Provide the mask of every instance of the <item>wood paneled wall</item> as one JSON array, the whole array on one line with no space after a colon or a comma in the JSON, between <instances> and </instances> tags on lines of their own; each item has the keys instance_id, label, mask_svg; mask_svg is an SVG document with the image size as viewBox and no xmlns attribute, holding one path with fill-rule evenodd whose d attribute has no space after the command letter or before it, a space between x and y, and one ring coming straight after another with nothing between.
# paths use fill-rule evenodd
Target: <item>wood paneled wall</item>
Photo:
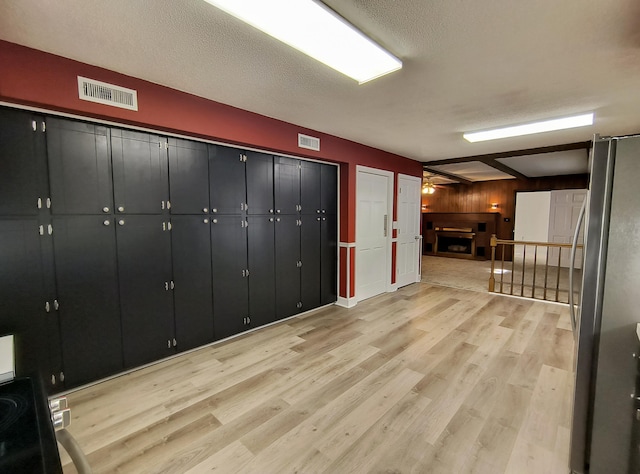
<instances>
[{"instance_id":1,"label":"wood paneled wall","mask_svg":"<svg viewBox=\"0 0 640 474\"><path fill-rule=\"evenodd\" d=\"M568 189L585 189L588 185L588 174L535 178L524 181L515 179L479 182L470 185L456 184L438 186L435 193L431 195L422 195L422 212L497 212L491 208L491 203L498 203L498 211L500 215L497 234L500 239L512 239L513 235L515 211L515 197L517 191L538 191Z\"/></svg>"}]
</instances>

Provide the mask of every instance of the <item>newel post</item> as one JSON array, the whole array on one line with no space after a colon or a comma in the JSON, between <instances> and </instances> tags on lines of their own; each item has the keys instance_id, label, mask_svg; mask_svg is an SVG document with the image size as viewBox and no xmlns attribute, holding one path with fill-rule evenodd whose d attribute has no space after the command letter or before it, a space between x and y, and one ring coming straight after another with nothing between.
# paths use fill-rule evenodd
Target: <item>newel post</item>
<instances>
[{"instance_id":1,"label":"newel post","mask_svg":"<svg viewBox=\"0 0 640 474\"><path fill-rule=\"evenodd\" d=\"M497 239L496 234L492 234L490 241L491 249L491 271L489 281L489 285L488 292L494 292L495 288L495 278L494 274L495 266L495 256L497 243Z\"/></svg>"}]
</instances>

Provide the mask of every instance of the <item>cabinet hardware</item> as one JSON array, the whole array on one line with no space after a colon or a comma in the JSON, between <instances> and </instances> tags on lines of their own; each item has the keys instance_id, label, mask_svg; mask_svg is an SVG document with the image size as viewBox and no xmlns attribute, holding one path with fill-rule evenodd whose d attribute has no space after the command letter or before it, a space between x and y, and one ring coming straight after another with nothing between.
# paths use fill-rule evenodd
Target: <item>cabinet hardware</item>
<instances>
[{"instance_id":1,"label":"cabinet hardware","mask_svg":"<svg viewBox=\"0 0 640 474\"><path fill-rule=\"evenodd\" d=\"M56 384L56 378L54 374L52 374L51 377L51 384L54 385Z\"/></svg>"},{"instance_id":2,"label":"cabinet hardware","mask_svg":"<svg viewBox=\"0 0 640 474\"><path fill-rule=\"evenodd\" d=\"M269 213L273 213L275 211L273 209L269 209Z\"/></svg>"},{"instance_id":3,"label":"cabinet hardware","mask_svg":"<svg viewBox=\"0 0 640 474\"><path fill-rule=\"evenodd\" d=\"M39 235L44 235L44 227L45 226L41 225L39 227Z\"/></svg>"},{"instance_id":4,"label":"cabinet hardware","mask_svg":"<svg viewBox=\"0 0 640 474\"><path fill-rule=\"evenodd\" d=\"M319 217L317 217L317 221L320 221L322 219Z\"/></svg>"},{"instance_id":5,"label":"cabinet hardware","mask_svg":"<svg viewBox=\"0 0 640 474\"><path fill-rule=\"evenodd\" d=\"M126 209L122 206L120 206L119 208L118 206L118 211L120 212L124 212L125 210Z\"/></svg>"},{"instance_id":6,"label":"cabinet hardware","mask_svg":"<svg viewBox=\"0 0 640 474\"><path fill-rule=\"evenodd\" d=\"M240 208L241 211L244 211L244 203L241 203Z\"/></svg>"},{"instance_id":7,"label":"cabinet hardware","mask_svg":"<svg viewBox=\"0 0 640 474\"><path fill-rule=\"evenodd\" d=\"M241 221L241 228L244 228L245 226L245 221Z\"/></svg>"},{"instance_id":8,"label":"cabinet hardware","mask_svg":"<svg viewBox=\"0 0 640 474\"><path fill-rule=\"evenodd\" d=\"M172 228L172 224L173 223L169 222L167 224L167 229L170 231Z\"/></svg>"},{"instance_id":9,"label":"cabinet hardware","mask_svg":"<svg viewBox=\"0 0 640 474\"><path fill-rule=\"evenodd\" d=\"M41 122L41 128L42 132L46 132L46 124L43 120L43 122Z\"/></svg>"},{"instance_id":10,"label":"cabinet hardware","mask_svg":"<svg viewBox=\"0 0 640 474\"><path fill-rule=\"evenodd\" d=\"M326 221L326 217L322 217L322 221ZM386 234L385 235L386 237Z\"/></svg>"},{"instance_id":11,"label":"cabinet hardware","mask_svg":"<svg viewBox=\"0 0 640 474\"><path fill-rule=\"evenodd\" d=\"M175 284L173 280L171 280L170 283L170 289L173 290L175 289Z\"/></svg>"},{"instance_id":12,"label":"cabinet hardware","mask_svg":"<svg viewBox=\"0 0 640 474\"><path fill-rule=\"evenodd\" d=\"M208 213L208 209L206 206L204 209L203 207L203 212L206 213Z\"/></svg>"},{"instance_id":13,"label":"cabinet hardware","mask_svg":"<svg viewBox=\"0 0 640 474\"><path fill-rule=\"evenodd\" d=\"M119 220L118 223L121 227L122 226L125 224L125 221L123 220Z\"/></svg>"},{"instance_id":14,"label":"cabinet hardware","mask_svg":"<svg viewBox=\"0 0 640 474\"><path fill-rule=\"evenodd\" d=\"M171 346L171 341L169 340L167 342L168 344L167 346L170 350Z\"/></svg>"},{"instance_id":15,"label":"cabinet hardware","mask_svg":"<svg viewBox=\"0 0 640 474\"><path fill-rule=\"evenodd\" d=\"M327 213L325 212L327 211L323 209L321 212L323 214Z\"/></svg>"},{"instance_id":16,"label":"cabinet hardware","mask_svg":"<svg viewBox=\"0 0 640 474\"><path fill-rule=\"evenodd\" d=\"M212 221L215 225L216 224L218 223L217 219L213 219Z\"/></svg>"},{"instance_id":17,"label":"cabinet hardware","mask_svg":"<svg viewBox=\"0 0 640 474\"><path fill-rule=\"evenodd\" d=\"M296 224L297 226L301 226L302 224L302 220L298 219L297 221L296 219Z\"/></svg>"},{"instance_id":18,"label":"cabinet hardware","mask_svg":"<svg viewBox=\"0 0 640 474\"><path fill-rule=\"evenodd\" d=\"M176 347L177 345L177 341L174 337L173 342L173 347Z\"/></svg>"},{"instance_id":19,"label":"cabinet hardware","mask_svg":"<svg viewBox=\"0 0 640 474\"><path fill-rule=\"evenodd\" d=\"M167 209L170 210L171 208L171 204L169 200L167 200L166 203Z\"/></svg>"},{"instance_id":20,"label":"cabinet hardware","mask_svg":"<svg viewBox=\"0 0 640 474\"><path fill-rule=\"evenodd\" d=\"M109 226L110 225L110 221L108 220L106 220L102 223L106 226Z\"/></svg>"},{"instance_id":21,"label":"cabinet hardware","mask_svg":"<svg viewBox=\"0 0 640 474\"><path fill-rule=\"evenodd\" d=\"M170 290L169 289L169 282L164 282L165 290L166 291Z\"/></svg>"},{"instance_id":22,"label":"cabinet hardware","mask_svg":"<svg viewBox=\"0 0 640 474\"><path fill-rule=\"evenodd\" d=\"M49 235L52 235L53 231L53 228L51 224L48 224L47 229Z\"/></svg>"},{"instance_id":23,"label":"cabinet hardware","mask_svg":"<svg viewBox=\"0 0 640 474\"><path fill-rule=\"evenodd\" d=\"M246 277L246 270L243 269L242 272L242 277Z\"/></svg>"},{"instance_id":24,"label":"cabinet hardware","mask_svg":"<svg viewBox=\"0 0 640 474\"><path fill-rule=\"evenodd\" d=\"M276 218L276 222L280 222L282 220L280 218Z\"/></svg>"},{"instance_id":25,"label":"cabinet hardware","mask_svg":"<svg viewBox=\"0 0 640 474\"><path fill-rule=\"evenodd\" d=\"M302 302L298 302L296 306L298 309L301 309L303 305Z\"/></svg>"},{"instance_id":26,"label":"cabinet hardware","mask_svg":"<svg viewBox=\"0 0 640 474\"><path fill-rule=\"evenodd\" d=\"M318 208L316 211L319 215L320 211Z\"/></svg>"},{"instance_id":27,"label":"cabinet hardware","mask_svg":"<svg viewBox=\"0 0 640 474\"><path fill-rule=\"evenodd\" d=\"M270 217L269 222L274 222L274 220L275 219L271 218Z\"/></svg>"},{"instance_id":28,"label":"cabinet hardware","mask_svg":"<svg viewBox=\"0 0 640 474\"><path fill-rule=\"evenodd\" d=\"M108 208L110 207L103 207L102 211L105 213L108 213L110 209Z\"/></svg>"},{"instance_id":29,"label":"cabinet hardware","mask_svg":"<svg viewBox=\"0 0 640 474\"><path fill-rule=\"evenodd\" d=\"M62 382L64 382L65 377L63 372L60 372L60 375L59 380Z\"/></svg>"},{"instance_id":30,"label":"cabinet hardware","mask_svg":"<svg viewBox=\"0 0 640 474\"><path fill-rule=\"evenodd\" d=\"M206 224L209 223L209 219L204 218L206 219L202 220L204 221L202 222Z\"/></svg>"},{"instance_id":31,"label":"cabinet hardware","mask_svg":"<svg viewBox=\"0 0 640 474\"><path fill-rule=\"evenodd\" d=\"M45 310L48 314L50 311L50 304L47 300L47 302L45 302Z\"/></svg>"},{"instance_id":32,"label":"cabinet hardware","mask_svg":"<svg viewBox=\"0 0 640 474\"><path fill-rule=\"evenodd\" d=\"M56 298L55 300L54 298L53 304L54 308L56 311L59 310L59 303Z\"/></svg>"},{"instance_id":33,"label":"cabinet hardware","mask_svg":"<svg viewBox=\"0 0 640 474\"><path fill-rule=\"evenodd\" d=\"M51 207L51 198L48 197L46 200L46 205L47 209L50 209Z\"/></svg>"},{"instance_id":34,"label":"cabinet hardware","mask_svg":"<svg viewBox=\"0 0 640 474\"><path fill-rule=\"evenodd\" d=\"M245 228L248 227L248 222L246 219L244 222L245 225L244 226Z\"/></svg>"},{"instance_id":35,"label":"cabinet hardware","mask_svg":"<svg viewBox=\"0 0 640 474\"><path fill-rule=\"evenodd\" d=\"M211 210L212 213L217 213L217 208L214 208L212 209Z\"/></svg>"},{"instance_id":36,"label":"cabinet hardware","mask_svg":"<svg viewBox=\"0 0 640 474\"><path fill-rule=\"evenodd\" d=\"M37 207L38 209L42 209L42 198L38 197L37 202Z\"/></svg>"},{"instance_id":37,"label":"cabinet hardware","mask_svg":"<svg viewBox=\"0 0 640 474\"><path fill-rule=\"evenodd\" d=\"M277 214L280 214L281 212L280 208L279 210L278 208L276 211Z\"/></svg>"},{"instance_id":38,"label":"cabinet hardware","mask_svg":"<svg viewBox=\"0 0 640 474\"><path fill-rule=\"evenodd\" d=\"M161 202L161 209L164 210L165 208L165 202L163 199Z\"/></svg>"},{"instance_id":39,"label":"cabinet hardware","mask_svg":"<svg viewBox=\"0 0 640 474\"><path fill-rule=\"evenodd\" d=\"M166 222L162 222L162 230L165 231L166 231Z\"/></svg>"},{"instance_id":40,"label":"cabinet hardware","mask_svg":"<svg viewBox=\"0 0 640 474\"><path fill-rule=\"evenodd\" d=\"M37 124L35 120L32 120L32 128L34 132L37 131Z\"/></svg>"}]
</instances>

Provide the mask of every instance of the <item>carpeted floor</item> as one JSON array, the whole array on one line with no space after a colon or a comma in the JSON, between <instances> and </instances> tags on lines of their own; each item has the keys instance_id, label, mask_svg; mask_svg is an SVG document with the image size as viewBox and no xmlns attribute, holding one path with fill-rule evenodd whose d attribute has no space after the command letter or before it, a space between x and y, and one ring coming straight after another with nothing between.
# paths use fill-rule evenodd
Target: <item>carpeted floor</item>
<instances>
[{"instance_id":1,"label":"carpeted floor","mask_svg":"<svg viewBox=\"0 0 640 474\"><path fill-rule=\"evenodd\" d=\"M568 269L561 267L559 276L556 269L551 267L547 269L545 285L545 269L543 265L536 265L535 284L535 292L532 283L534 282L533 265L528 263L525 268L524 283L522 275L522 262L517 262L512 266L511 262L505 262L504 273L502 268L498 267L495 272L495 291L507 294L530 297L534 295L536 299L544 299L549 301L568 302ZM423 282L450 287L483 292L487 292L491 270L491 260L486 261L434 256L423 256L422 275ZM576 270L574 276L574 294L577 299L577 289L581 280L581 270ZM511 287L513 278L513 291Z\"/></svg>"}]
</instances>

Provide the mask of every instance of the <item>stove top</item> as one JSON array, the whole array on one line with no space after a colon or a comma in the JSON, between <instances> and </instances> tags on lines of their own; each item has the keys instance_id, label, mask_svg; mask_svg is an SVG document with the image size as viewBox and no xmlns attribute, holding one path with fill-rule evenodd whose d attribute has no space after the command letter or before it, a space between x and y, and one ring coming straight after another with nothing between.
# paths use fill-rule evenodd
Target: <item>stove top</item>
<instances>
[{"instance_id":1,"label":"stove top","mask_svg":"<svg viewBox=\"0 0 640 474\"><path fill-rule=\"evenodd\" d=\"M21 378L0 384L0 472L25 473L62 473L55 436L46 399L37 382L30 378Z\"/></svg>"}]
</instances>

